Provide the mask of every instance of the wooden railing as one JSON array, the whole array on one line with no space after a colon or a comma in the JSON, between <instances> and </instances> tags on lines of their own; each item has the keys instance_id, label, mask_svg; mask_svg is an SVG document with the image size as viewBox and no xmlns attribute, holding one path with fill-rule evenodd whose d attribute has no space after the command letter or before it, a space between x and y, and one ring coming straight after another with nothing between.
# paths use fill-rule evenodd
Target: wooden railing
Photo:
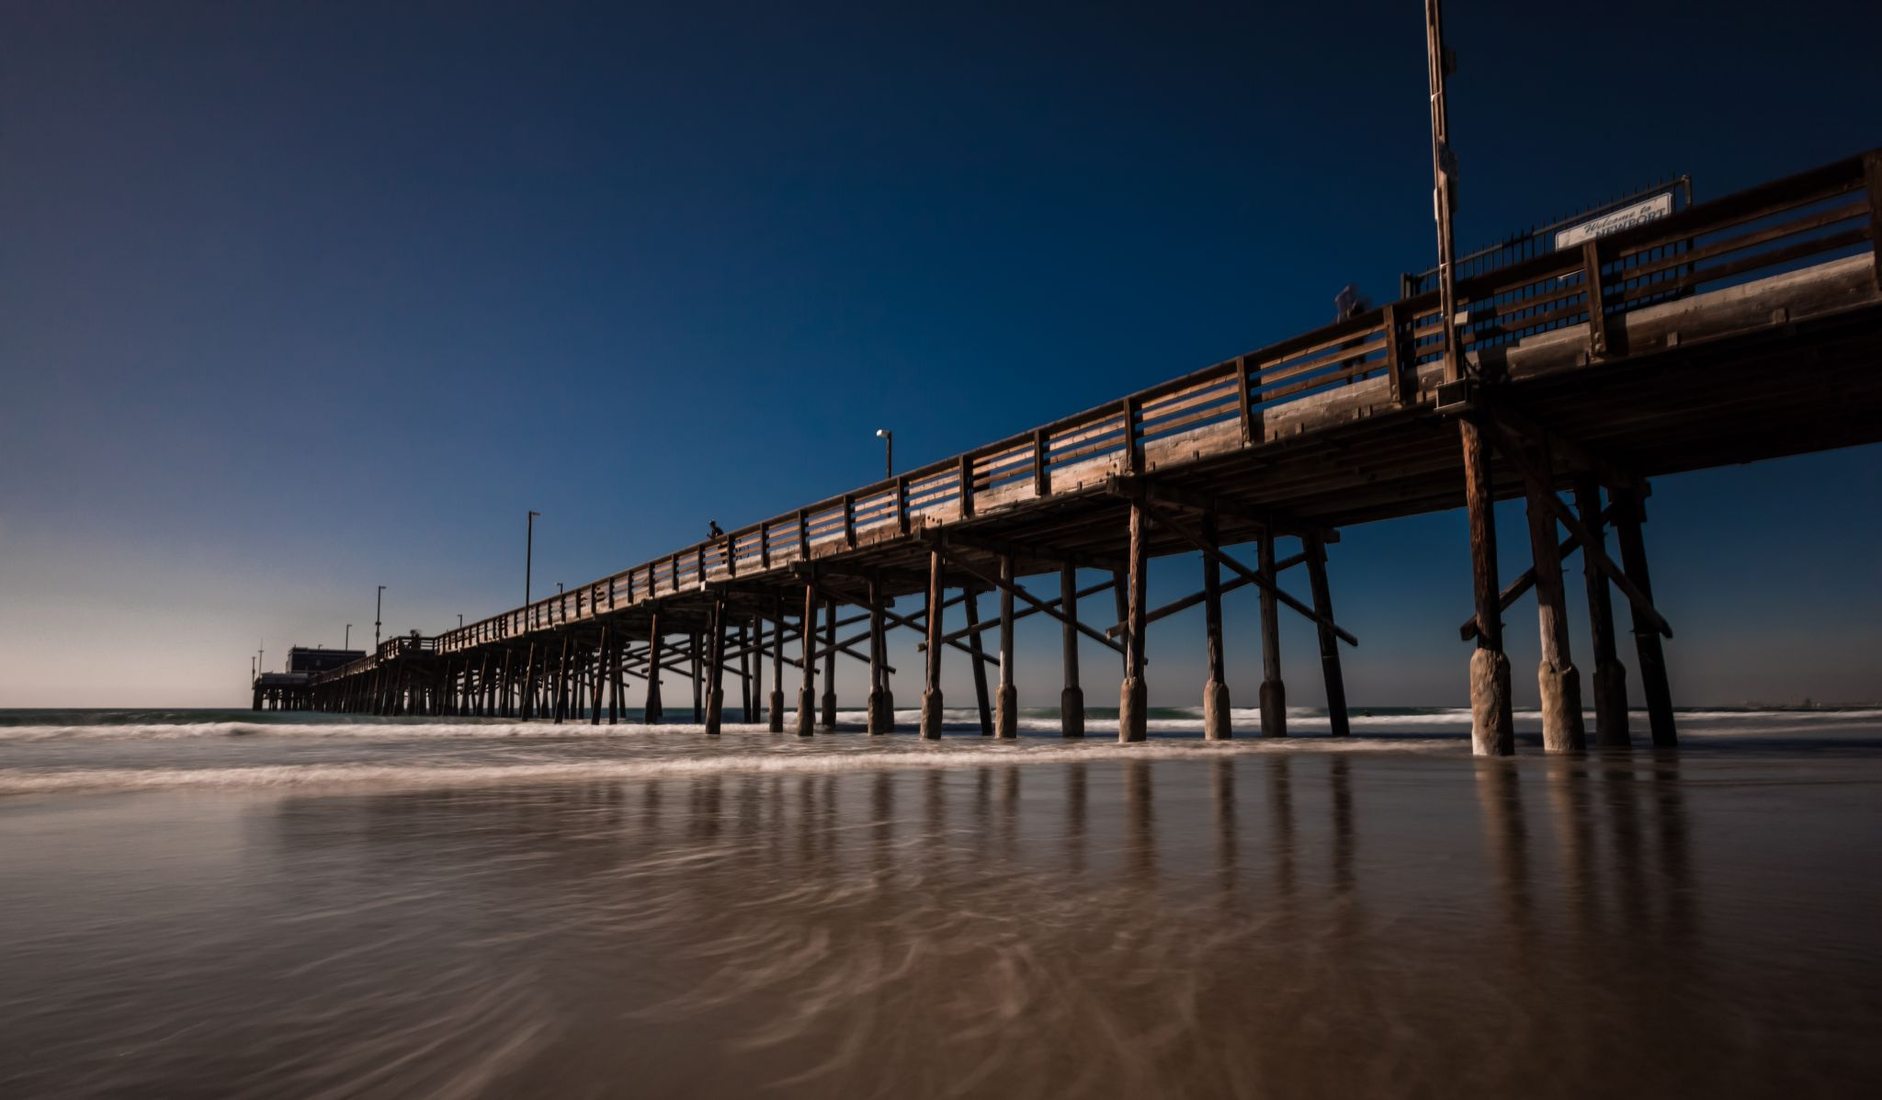
<instances>
[{"instance_id":1,"label":"wooden railing","mask_svg":"<svg viewBox=\"0 0 1882 1100\"><path fill-rule=\"evenodd\" d=\"M734 531L563 593L437 636L437 652L456 652L743 576L764 573L923 529L960 522L1046 497L1089 490L1116 473L1152 471L1231 448L1261 446L1266 411L1339 387L1385 376L1393 402L1418 403L1417 369L1446 355L1435 293L1397 302L1141 391L1115 402ZM1611 319L1645 306L1875 249L1882 202L1882 153L1873 152L1719 199L1576 248L1546 254L1459 283L1459 342L1467 358L1538 333L1587 324L1594 354L1608 354Z\"/></svg>"}]
</instances>

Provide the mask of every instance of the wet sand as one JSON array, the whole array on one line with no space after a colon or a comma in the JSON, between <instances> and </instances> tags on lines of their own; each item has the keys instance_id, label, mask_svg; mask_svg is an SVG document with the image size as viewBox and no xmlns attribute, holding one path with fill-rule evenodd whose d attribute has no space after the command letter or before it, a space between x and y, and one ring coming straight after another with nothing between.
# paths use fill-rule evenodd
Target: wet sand
<instances>
[{"instance_id":1,"label":"wet sand","mask_svg":"<svg viewBox=\"0 0 1882 1100\"><path fill-rule=\"evenodd\" d=\"M1874 1035L1882 1020L1882 754L1862 745L1695 748L1680 754L1477 762L1456 751L1338 751L1306 738L1280 749L1113 759L1094 741L1076 759L794 771L725 770L574 782L286 789L264 786L16 794L0 800L0 1091L7 1095L538 1096L1694 1095L1856 1094L1882 1070Z\"/></svg>"}]
</instances>

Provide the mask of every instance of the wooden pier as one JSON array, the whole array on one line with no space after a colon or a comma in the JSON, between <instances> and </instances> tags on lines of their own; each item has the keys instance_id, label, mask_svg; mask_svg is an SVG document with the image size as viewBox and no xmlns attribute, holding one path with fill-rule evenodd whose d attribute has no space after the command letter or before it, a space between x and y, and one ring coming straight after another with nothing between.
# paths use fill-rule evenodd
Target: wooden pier
<instances>
[{"instance_id":1,"label":"wooden pier","mask_svg":"<svg viewBox=\"0 0 1882 1100\"><path fill-rule=\"evenodd\" d=\"M1588 585L1594 744L1619 747L1632 741L1615 606L1627 610L1653 744L1672 745L1677 737L1662 645L1673 629L1655 606L1643 532L1649 477L1882 440L1882 152L1870 152L1458 282L1455 319L1459 356L1449 356L1436 293L1407 298L919 469L806 506L432 638L399 637L340 669L313 675L295 705L337 711L617 722L637 682L648 723L667 716L658 671L692 682L693 719L714 736L724 722L728 676L744 719L807 736L835 724L834 661L840 656L869 666L868 732L893 732L893 673L918 677L923 738L941 736L943 660L971 662L984 735L1015 736L1013 622L1038 613L1063 628L1063 733L1085 732L1080 637L1119 655L1120 740L1145 738L1147 626L1198 603L1205 608L1209 678L1201 688L1206 737L1231 737L1221 595L1249 585L1260 591L1260 734L1286 734L1278 632L1283 611L1315 622L1333 734L1347 732L1339 646L1357 643L1334 613L1327 557L1342 527L1465 505L1477 608L1462 612L1478 753L1512 753L1503 612L1532 592L1538 606L1545 747L1552 752L1583 748L1582 681L1568 632L1562 570L1578 551ZM1506 585L1491 515L1495 500L1518 498L1528 514L1531 567ZM1202 564L1199 590L1157 603L1146 588L1148 558L1191 554ZM924 636L924 668L890 669L884 639L896 627ZM945 630L941 611L964 603L966 626ZM1306 572L1305 598L1281 582L1293 571ZM1253 542L1255 568L1225 551ZM980 618L984 594L998 593L996 613Z\"/></svg>"}]
</instances>

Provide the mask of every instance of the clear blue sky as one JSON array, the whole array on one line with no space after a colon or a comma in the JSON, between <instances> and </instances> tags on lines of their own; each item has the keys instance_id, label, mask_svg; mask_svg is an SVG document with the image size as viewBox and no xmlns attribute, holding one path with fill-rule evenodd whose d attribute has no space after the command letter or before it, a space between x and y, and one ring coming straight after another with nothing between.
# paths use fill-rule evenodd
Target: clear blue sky
<instances>
[{"instance_id":1,"label":"clear blue sky","mask_svg":"<svg viewBox=\"0 0 1882 1100\"><path fill-rule=\"evenodd\" d=\"M5 2L0 16L0 705L241 704L253 648L370 638L375 585L387 583L387 628L433 631L519 602L524 511L538 509L537 585L588 580L698 538L708 517L732 527L876 477L879 425L894 427L901 461L925 462L1321 323L1348 280L1380 299L1433 256L1421 4L719 4L474 5ZM1691 171L1703 198L1882 143L1874 86L1882 7L1804 0L1782 6L1589 3L1568 9L1453 1L1453 126L1463 166L1462 242L1481 242L1664 176ZM1868 448L1661 481L1649 531L1680 702L1882 698L1882 450ZM1340 617L1363 638L1347 672L1356 704L1461 701L1469 591L1461 512L1349 530L1332 564ZM1174 619L1151 636L1153 701L1193 703L1200 683L1200 628ZM1029 702L1056 698L1050 626L1026 623L1020 679ZM1238 703L1253 704L1254 606L1236 600L1229 651ZM1307 634L1290 627L1287 662L1296 702L1319 699ZM1510 618L1519 690L1533 693L1534 619L1526 602ZM1159 566L1152 587L1180 596L1195 574L1190 562ZM1506 570L1525 566L1520 516L1506 508ZM1089 655L1093 703L1112 692L1109 667Z\"/></svg>"}]
</instances>

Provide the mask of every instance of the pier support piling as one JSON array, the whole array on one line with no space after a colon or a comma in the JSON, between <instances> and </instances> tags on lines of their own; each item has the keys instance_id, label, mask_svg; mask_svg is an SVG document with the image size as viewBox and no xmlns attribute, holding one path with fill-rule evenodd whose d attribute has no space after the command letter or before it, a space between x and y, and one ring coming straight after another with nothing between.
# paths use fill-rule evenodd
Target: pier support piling
<instances>
[{"instance_id":1,"label":"pier support piling","mask_svg":"<svg viewBox=\"0 0 1882 1100\"><path fill-rule=\"evenodd\" d=\"M1511 755L1514 751L1509 665L1503 650L1500 595L1493 508L1494 501L1488 450L1480 427L1466 417L1459 421L1477 624L1476 647L1471 657L1469 679L1472 714L1473 752L1478 755Z\"/></svg>"},{"instance_id":2,"label":"pier support piling","mask_svg":"<svg viewBox=\"0 0 1882 1100\"><path fill-rule=\"evenodd\" d=\"M802 662L797 721L797 734L806 737L814 735L816 714L815 681L816 670L814 646L819 602L815 582L808 579L804 585L804 600L800 626Z\"/></svg>"},{"instance_id":3,"label":"pier support piling","mask_svg":"<svg viewBox=\"0 0 1882 1100\"><path fill-rule=\"evenodd\" d=\"M647 684L644 708L644 720L647 725L660 725L664 718L661 687L662 663L664 658L659 613L657 609L650 617L648 630L649 642Z\"/></svg>"},{"instance_id":4,"label":"pier support piling","mask_svg":"<svg viewBox=\"0 0 1882 1100\"><path fill-rule=\"evenodd\" d=\"M748 723L752 721L753 701L753 682L751 674L752 654L748 640L747 623L739 622L735 628L736 633L735 637L739 655L738 668L740 686L741 720Z\"/></svg>"},{"instance_id":5,"label":"pier support piling","mask_svg":"<svg viewBox=\"0 0 1882 1100\"><path fill-rule=\"evenodd\" d=\"M1060 569L1061 602L1065 620L1061 622L1063 683L1060 708L1062 736L1082 738L1085 732L1084 698L1080 680L1077 621L1078 623L1076 569L1071 563L1063 563Z\"/></svg>"},{"instance_id":6,"label":"pier support piling","mask_svg":"<svg viewBox=\"0 0 1882 1100\"><path fill-rule=\"evenodd\" d=\"M1578 669L1573 664L1569 640L1564 584L1555 516L1543 498L1554 493L1552 487L1531 476L1525 476L1526 508L1534 571L1541 656L1537 672L1545 752L1580 752L1586 748ZM1549 469L1546 460L1540 468Z\"/></svg>"},{"instance_id":7,"label":"pier support piling","mask_svg":"<svg viewBox=\"0 0 1882 1100\"><path fill-rule=\"evenodd\" d=\"M688 634L688 644L691 668L691 676L693 699L693 723L704 724L704 683L701 638L700 632L696 628Z\"/></svg>"},{"instance_id":8,"label":"pier support piling","mask_svg":"<svg viewBox=\"0 0 1882 1100\"><path fill-rule=\"evenodd\" d=\"M836 725L837 701L835 678L837 647L836 631L837 627L837 603L835 599L827 599L824 604L823 692L821 699L821 725L826 729L834 729Z\"/></svg>"},{"instance_id":9,"label":"pier support piling","mask_svg":"<svg viewBox=\"0 0 1882 1100\"><path fill-rule=\"evenodd\" d=\"M1205 640L1207 675L1203 691L1203 733L1206 740L1226 740L1232 737L1230 692L1226 684L1223 636L1220 565L1216 558L1203 554L1205 624ZM1202 538L1210 548L1220 549L1214 513L1205 513L1202 518Z\"/></svg>"},{"instance_id":10,"label":"pier support piling","mask_svg":"<svg viewBox=\"0 0 1882 1100\"><path fill-rule=\"evenodd\" d=\"M626 640L620 630L610 631L610 644L607 651L608 661L609 690L608 721L610 725L617 725L621 716L623 687L622 654Z\"/></svg>"},{"instance_id":11,"label":"pier support piling","mask_svg":"<svg viewBox=\"0 0 1882 1100\"><path fill-rule=\"evenodd\" d=\"M608 672L608 662L607 657L610 646L610 630L604 623L601 630L591 667L591 725L599 725L604 707L604 685Z\"/></svg>"},{"instance_id":12,"label":"pier support piling","mask_svg":"<svg viewBox=\"0 0 1882 1100\"><path fill-rule=\"evenodd\" d=\"M1130 500L1128 522L1129 540L1126 589L1125 676L1120 688L1119 719L1119 742L1143 742L1147 737L1147 689L1145 681L1145 645L1147 597L1148 515L1145 503L1140 497Z\"/></svg>"},{"instance_id":13,"label":"pier support piling","mask_svg":"<svg viewBox=\"0 0 1882 1100\"><path fill-rule=\"evenodd\" d=\"M707 736L720 736L722 731L724 700L723 678L725 665L725 646L728 629L725 598L721 595L714 598L709 613L708 636L706 640L706 674L704 732Z\"/></svg>"},{"instance_id":14,"label":"pier support piling","mask_svg":"<svg viewBox=\"0 0 1882 1100\"><path fill-rule=\"evenodd\" d=\"M980 732L982 736L992 736L993 730L988 688L985 667L986 663L980 630L975 629L979 624L979 592L970 578L963 588L964 612L967 626L972 630L967 639L972 657L972 674L975 688Z\"/></svg>"},{"instance_id":15,"label":"pier support piling","mask_svg":"<svg viewBox=\"0 0 1882 1100\"><path fill-rule=\"evenodd\" d=\"M1014 739L1017 735L1018 702L1016 686L1014 682L1014 564L1011 554L1003 554L1000 558L1000 576L1002 584L999 596L999 682L995 723L995 735L1002 739Z\"/></svg>"},{"instance_id":16,"label":"pier support piling","mask_svg":"<svg viewBox=\"0 0 1882 1100\"><path fill-rule=\"evenodd\" d=\"M886 663L886 629L884 619L884 602L879 578L873 572L868 580L869 626L869 666L870 684L866 712L866 728L869 735L884 735L894 731L893 703Z\"/></svg>"},{"instance_id":17,"label":"pier support piling","mask_svg":"<svg viewBox=\"0 0 1882 1100\"><path fill-rule=\"evenodd\" d=\"M772 733L784 733L783 657L785 641L785 615L781 598L777 603L773 620L773 644L772 649L773 687L770 695L768 709L768 731Z\"/></svg>"},{"instance_id":18,"label":"pier support piling","mask_svg":"<svg viewBox=\"0 0 1882 1100\"><path fill-rule=\"evenodd\" d=\"M755 726L758 722L758 708L764 705L764 616L754 615L751 619L751 689L745 693L745 721Z\"/></svg>"},{"instance_id":19,"label":"pier support piling","mask_svg":"<svg viewBox=\"0 0 1882 1100\"><path fill-rule=\"evenodd\" d=\"M1617 655L1613 610L1608 578L1601 571L1595 554L1582 555L1584 582L1589 609L1591 643L1595 661L1592 679L1596 720L1595 744L1603 748L1624 748L1630 745L1626 690L1626 672ZM1576 504L1583 524L1596 545L1605 550L1605 531L1600 486L1593 478L1582 478L1575 487Z\"/></svg>"},{"instance_id":20,"label":"pier support piling","mask_svg":"<svg viewBox=\"0 0 1882 1100\"><path fill-rule=\"evenodd\" d=\"M525 722L530 721L534 716L534 693L532 688L537 672L536 664L538 647L536 642L531 641L525 660L519 694L520 698L520 719Z\"/></svg>"},{"instance_id":21,"label":"pier support piling","mask_svg":"<svg viewBox=\"0 0 1882 1100\"><path fill-rule=\"evenodd\" d=\"M943 697L941 688L942 614L944 601L942 556L939 550L930 548L930 573L926 601L926 617L925 678L920 723L920 737L925 740L938 740L941 736L943 721Z\"/></svg>"},{"instance_id":22,"label":"pier support piling","mask_svg":"<svg viewBox=\"0 0 1882 1100\"><path fill-rule=\"evenodd\" d=\"M553 724L562 724L568 713L570 685L570 636L565 630L556 669L553 710Z\"/></svg>"},{"instance_id":23,"label":"pier support piling","mask_svg":"<svg viewBox=\"0 0 1882 1100\"><path fill-rule=\"evenodd\" d=\"M1629 608L1637 650L1637 662L1648 712L1651 741L1655 748L1676 748L1677 741L1672 700L1660 633L1651 623L1644 621L1639 608ZM1645 518L1643 486L1631 486L1620 489L1609 488L1614 505L1616 535L1621 554L1621 568L1626 577L1648 602L1653 598L1642 529Z\"/></svg>"},{"instance_id":24,"label":"pier support piling","mask_svg":"<svg viewBox=\"0 0 1882 1100\"><path fill-rule=\"evenodd\" d=\"M1278 582L1273 532L1263 529L1258 541L1259 575L1268 582L1260 586L1260 608L1263 678L1259 691L1259 708L1261 732L1264 737L1286 736L1286 699L1280 657L1278 601L1275 586Z\"/></svg>"},{"instance_id":25,"label":"pier support piling","mask_svg":"<svg viewBox=\"0 0 1882 1100\"><path fill-rule=\"evenodd\" d=\"M1334 736L1346 736L1351 733L1337 636L1331 625L1334 620L1326 568L1327 558L1324 541L1318 534L1306 537L1305 553L1315 614L1319 617L1317 629L1330 734Z\"/></svg>"}]
</instances>

